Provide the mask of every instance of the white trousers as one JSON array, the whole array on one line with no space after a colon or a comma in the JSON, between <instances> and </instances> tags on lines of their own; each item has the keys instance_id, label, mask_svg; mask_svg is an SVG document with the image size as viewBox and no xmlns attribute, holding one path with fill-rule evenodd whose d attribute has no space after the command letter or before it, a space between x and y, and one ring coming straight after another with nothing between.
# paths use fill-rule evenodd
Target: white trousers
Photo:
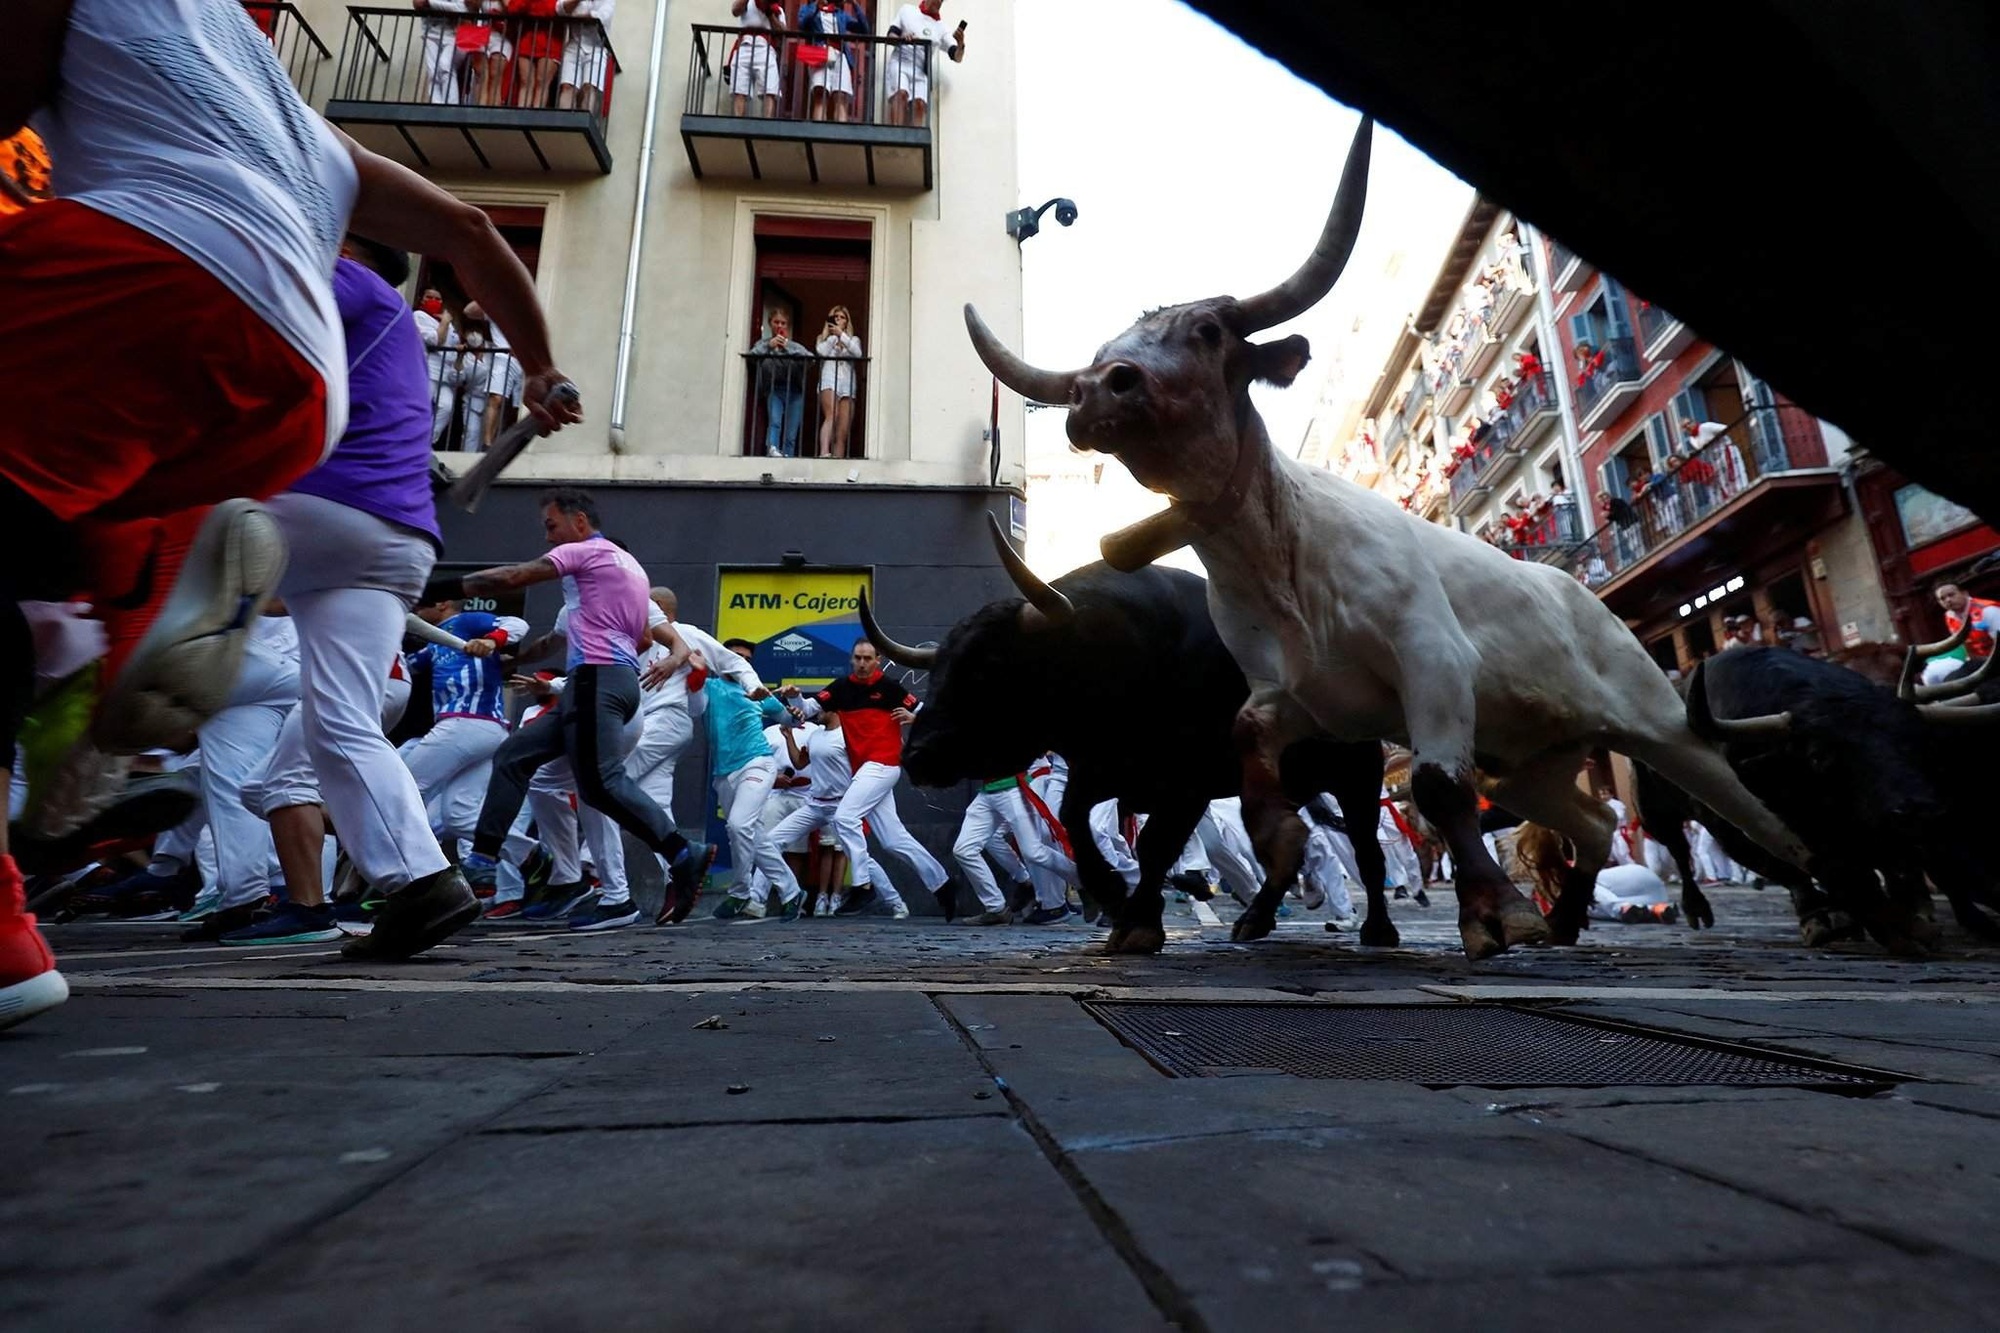
<instances>
[{"instance_id":1,"label":"white trousers","mask_svg":"<svg viewBox=\"0 0 2000 1333\"><path fill-rule=\"evenodd\" d=\"M1005 899L981 853L990 847L1004 868L1019 882L1024 879L1034 883L1038 903L1047 907L1066 898L1066 885L1076 877L1074 864L1053 841L1017 787L996 792L980 792L970 804L952 853L987 910L1005 910ZM1012 834L1013 845L1010 851L1001 834Z\"/></svg>"},{"instance_id":2,"label":"white trousers","mask_svg":"<svg viewBox=\"0 0 2000 1333\"><path fill-rule=\"evenodd\" d=\"M1242 820L1240 798L1227 798L1211 802L1197 826L1196 832L1219 874L1224 885L1238 900L1246 905L1255 899L1262 886L1264 875L1256 860L1254 850Z\"/></svg>"},{"instance_id":3,"label":"white trousers","mask_svg":"<svg viewBox=\"0 0 2000 1333\"><path fill-rule=\"evenodd\" d=\"M1124 881L1128 895L1136 889L1139 881L1139 867L1133 848L1128 844L1120 825L1118 800L1110 799L1092 807L1088 819L1094 843L1110 869ZM1191 837L1191 843L1198 840Z\"/></svg>"},{"instance_id":4,"label":"white trousers","mask_svg":"<svg viewBox=\"0 0 2000 1333\"><path fill-rule=\"evenodd\" d=\"M626 762L626 770L647 796L672 818L677 763L691 742L694 734L693 721L686 705L674 705L651 710L641 709L641 731L636 745ZM664 875L669 870L664 858L656 856Z\"/></svg>"},{"instance_id":5,"label":"white trousers","mask_svg":"<svg viewBox=\"0 0 2000 1333\"><path fill-rule=\"evenodd\" d=\"M552 862L551 883L573 883L581 878L579 835L597 874L600 903L611 907L629 901L631 895L622 832L614 820L579 798L571 808L577 785L568 759L557 759L541 767L531 782L527 802ZM641 741L644 714L635 713L623 729L619 740L628 759Z\"/></svg>"},{"instance_id":6,"label":"white trousers","mask_svg":"<svg viewBox=\"0 0 2000 1333\"><path fill-rule=\"evenodd\" d=\"M1355 914L1353 900L1348 887L1349 879L1360 885L1361 878L1350 841L1346 835L1326 825L1310 821L1302 875L1326 894L1329 908L1335 917L1350 917Z\"/></svg>"},{"instance_id":7,"label":"white trousers","mask_svg":"<svg viewBox=\"0 0 2000 1333\"><path fill-rule=\"evenodd\" d=\"M730 896L762 900L762 888L776 887L782 902L792 902L801 890L772 833L764 827L764 813L776 774L776 760L768 756L756 759L732 773L714 777L714 789L727 826L735 881L729 890ZM757 885L757 875L763 876L764 886Z\"/></svg>"},{"instance_id":8,"label":"white trousers","mask_svg":"<svg viewBox=\"0 0 2000 1333\"><path fill-rule=\"evenodd\" d=\"M428 577L436 552L429 539L353 508L312 496L287 492L268 505L291 549L290 563L280 589L299 634L303 740L331 822L359 875L387 893L445 869L449 865L433 834L415 780L385 736L382 721L385 679L401 648L407 613Z\"/></svg>"},{"instance_id":9,"label":"white trousers","mask_svg":"<svg viewBox=\"0 0 2000 1333\"><path fill-rule=\"evenodd\" d=\"M1703 874L1719 882L1735 882L1741 878L1741 871L1722 849L1719 843L1706 828L1697 823L1690 823L1689 828L1692 838L1692 853L1695 860L1698 874Z\"/></svg>"},{"instance_id":10,"label":"white trousers","mask_svg":"<svg viewBox=\"0 0 2000 1333\"><path fill-rule=\"evenodd\" d=\"M896 808L895 789L901 775L901 768L870 761L860 766L838 804L834 821L834 833L853 868L869 864L864 820L885 851L898 855L915 869L925 888L934 893L950 879L942 865L904 828ZM903 901L892 883L872 880L873 887L892 908Z\"/></svg>"},{"instance_id":11,"label":"white trousers","mask_svg":"<svg viewBox=\"0 0 2000 1333\"><path fill-rule=\"evenodd\" d=\"M441 720L402 754L405 763L416 781L436 833L445 840L472 837L491 774L492 756L509 733L506 726L488 718L450 717Z\"/></svg>"},{"instance_id":12,"label":"white trousers","mask_svg":"<svg viewBox=\"0 0 2000 1333\"><path fill-rule=\"evenodd\" d=\"M838 806L838 801L825 801L809 798L796 809L779 821L772 830L772 842L780 848L808 839L811 834L828 829L832 826ZM879 887L890 883L887 873L871 855L858 869L850 865L850 873L855 883L868 883ZM823 852L832 839L822 837Z\"/></svg>"},{"instance_id":13,"label":"white trousers","mask_svg":"<svg viewBox=\"0 0 2000 1333\"><path fill-rule=\"evenodd\" d=\"M455 105L462 101L458 82L458 72L465 58L456 45L456 23L448 21L428 21L423 24L422 58L428 77L429 100L434 104Z\"/></svg>"},{"instance_id":14,"label":"white trousers","mask_svg":"<svg viewBox=\"0 0 2000 1333\"><path fill-rule=\"evenodd\" d=\"M300 676L297 664L254 649L244 656L242 671L225 707L199 729L202 760L199 769L203 799L214 834L216 882L224 909L258 901L270 892L275 849L268 823L244 804L245 787L255 781L274 752L286 720L299 700Z\"/></svg>"}]
</instances>

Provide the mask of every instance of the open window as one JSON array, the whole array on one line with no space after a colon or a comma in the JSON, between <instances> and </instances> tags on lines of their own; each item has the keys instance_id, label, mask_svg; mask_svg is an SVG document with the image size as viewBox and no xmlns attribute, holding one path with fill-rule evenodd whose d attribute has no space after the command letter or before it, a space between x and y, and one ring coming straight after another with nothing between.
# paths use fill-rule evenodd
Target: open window
<instances>
[{"instance_id":1,"label":"open window","mask_svg":"<svg viewBox=\"0 0 2000 1333\"><path fill-rule=\"evenodd\" d=\"M867 221L789 217L757 217L754 230L756 253L752 307L745 313L748 341L743 451L746 456L863 458L871 375L870 371L872 228Z\"/></svg>"},{"instance_id":2,"label":"open window","mask_svg":"<svg viewBox=\"0 0 2000 1333\"><path fill-rule=\"evenodd\" d=\"M519 418L523 376L517 359L507 350L504 336L476 304L468 311L469 298L447 261L423 257L417 265L414 293L420 332L424 335L433 411L433 450L453 452L483 452L489 442ZM537 274L546 218L541 206L480 205L532 277ZM441 305L441 315L425 318L425 299L434 296Z\"/></svg>"}]
</instances>

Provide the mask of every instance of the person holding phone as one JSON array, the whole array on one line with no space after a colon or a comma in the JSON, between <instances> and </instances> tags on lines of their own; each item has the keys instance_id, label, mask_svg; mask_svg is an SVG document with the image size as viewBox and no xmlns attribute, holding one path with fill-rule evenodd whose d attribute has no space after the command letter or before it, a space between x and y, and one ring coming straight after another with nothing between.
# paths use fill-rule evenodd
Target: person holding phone
<instances>
[{"instance_id":1,"label":"person holding phone","mask_svg":"<svg viewBox=\"0 0 2000 1333\"><path fill-rule=\"evenodd\" d=\"M820 417L818 457L847 458L856 402L862 343L853 330L851 314L844 305L836 305L830 310L815 350L822 359L819 385Z\"/></svg>"},{"instance_id":2,"label":"person holding phone","mask_svg":"<svg viewBox=\"0 0 2000 1333\"><path fill-rule=\"evenodd\" d=\"M884 77L889 95L888 124L926 126L934 52L942 49L955 64L964 60L966 24L963 20L948 33L941 15L942 0L923 0L917 4L904 4L886 33L891 38L902 38L905 44L895 47L887 63Z\"/></svg>"}]
</instances>

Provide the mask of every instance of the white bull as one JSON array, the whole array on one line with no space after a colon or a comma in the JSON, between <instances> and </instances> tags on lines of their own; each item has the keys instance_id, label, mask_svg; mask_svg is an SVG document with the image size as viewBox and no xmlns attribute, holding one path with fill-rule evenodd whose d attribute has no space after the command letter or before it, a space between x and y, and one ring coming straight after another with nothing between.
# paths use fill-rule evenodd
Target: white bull
<instances>
[{"instance_id":1,"label":"white bull","mask_svg":"<svg viewBox=\"0 0 2000 1333\"><path fill-rule=\"evenodd\" d=\"M1104 540L1106 560L1129 570L1191 543L1207 568L1213 620L1254 688L1238 723L1246 789L1277 782L1277 756L1288 742L1320 730L1342 740L1389 739L1412 748L1414 801L1447 842L1458 874L1459 922L1466 954L1477 960L1522 942L1574 942L1614 832L1612 812L1575 784L1584 757L1600 744L1648 763L1777 855L1806 867L1807 850L1733 775L1721 754L1690 732L1679 696L1625 625L1573 578L1550 566L1513 560L1482 541L1414 517L1375 493L1275 452L1248 392L1253 381L1290 385L1310 356L1303 337L1253 344L1247 336L1296 317L1329 292L1354 244L1365 195L1371 125L1363 120L1323 235L1306 265L1282 286L1246 301L1223 297L1155 311L1101 349L1089 369L1058 374L1033 368L1003 347L969 306L966 321L982 359L1001 381L1034 401L1069 405L1068 434L1077 447L1116 454L1142 483L1175 499L1166 512ZM1475 768L1486 774L1491 800L1574 841L1578 869L1546 922L1492 861L1479 836ZM1279 826L1251 830L1270 872L1296 869L1297 839Z\"/></svg>"}]
</instances>

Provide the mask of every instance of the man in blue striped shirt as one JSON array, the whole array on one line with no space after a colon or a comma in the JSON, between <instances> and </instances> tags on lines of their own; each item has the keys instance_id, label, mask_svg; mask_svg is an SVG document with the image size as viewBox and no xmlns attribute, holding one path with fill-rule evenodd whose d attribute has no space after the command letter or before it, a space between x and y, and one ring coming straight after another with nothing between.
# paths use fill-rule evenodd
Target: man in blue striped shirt
<instances>
[{"instance_id":1,"label":"man in blue striped shirt","mask_svg":"<svg viewBox=\"0 0 2000 1333\"><path fill-rule=\"evenodd\" d=\"M498 654L502 646L523 640L530 627L522 619L481 610L464 610L457 600L444 600L419 609L419 616L466 643L465 651L442 645L428 645L411 658L412 665L429 664L435 726L403 755L431 814L434 832L446 843L472 836L490 777L492 755L509 734L504 693L507 674Z\"/></svg>"}]
</instances>

